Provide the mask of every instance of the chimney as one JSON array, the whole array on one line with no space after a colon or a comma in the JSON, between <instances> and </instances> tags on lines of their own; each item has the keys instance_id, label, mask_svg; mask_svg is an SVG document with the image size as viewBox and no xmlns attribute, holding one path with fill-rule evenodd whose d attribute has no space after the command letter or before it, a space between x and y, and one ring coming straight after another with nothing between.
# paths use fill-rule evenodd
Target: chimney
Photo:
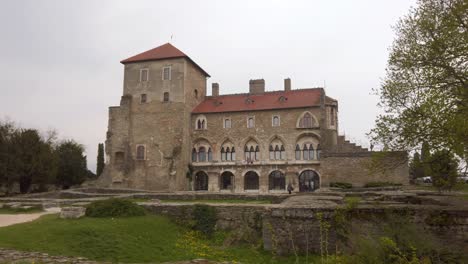
<instances>
[{"instance_id":1,"label":"chimney","mask_svg":"<svg viewBox=\"0 0 468 264\"><path fill-rule=\"evenodd\" d=\"M219 84L217 83L212 83L212 96L219 96Z\"/></svg>"},{"instance_id":2,"label":"chimney","mask_svg":"<svg viewBox=\"0 0 468 264\"><path fill-rule=\"evenodd\" d=\"M250 80L249 83L249 93L252 94L260 94L265 92L265 83L264 79L256 79L254 80Z\"/></svg>"},{"instance_id":3,"label":"chimney","mask_svg":"<svg viewBox=\"0 0 468 264\"><path fill-rule=\"evenodd\" d=\"M284 90L287 91L291 91L291 80L290 78L286 78L285 80L284 78Z\"/></svg>"}]
</instances>

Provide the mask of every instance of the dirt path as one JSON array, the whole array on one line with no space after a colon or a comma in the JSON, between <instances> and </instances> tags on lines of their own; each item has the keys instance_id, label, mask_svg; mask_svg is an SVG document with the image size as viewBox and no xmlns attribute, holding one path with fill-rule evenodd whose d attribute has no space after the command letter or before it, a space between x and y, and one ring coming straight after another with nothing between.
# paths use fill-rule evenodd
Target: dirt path
<instances>
[{"instance_id":1,"label":"dirt path","mask_svg":"<svg viewBox=\"0 0 468 264\"><path fill-rule=\"evenodd\" d=\"M60 212L60 208L49 208L44 212L37 213L23 214L0 214L0 227L2 227L16 224L21 223L32 221L38 218L43 215L50 214L52 214Z\"/></svg>"}]
</instances>

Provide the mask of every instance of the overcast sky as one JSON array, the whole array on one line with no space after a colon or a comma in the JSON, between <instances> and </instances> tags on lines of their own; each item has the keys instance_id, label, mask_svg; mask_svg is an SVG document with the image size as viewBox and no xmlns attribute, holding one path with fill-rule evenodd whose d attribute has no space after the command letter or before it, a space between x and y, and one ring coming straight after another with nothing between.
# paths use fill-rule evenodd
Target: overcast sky
<instances>
[{"instance_id":1,"label":"overcast sky","mask_svg":"<svg viewBox=\"0 0 468 264\"><path fill-rule=\"evenodd\" d=\"M248 79L265 78L266 90L282 90L284 78L291 77L293 89L325 86L327 95L339 100L339 118L340 132L355 142L368 147L366 134L372 127L379 110L377 106L378 98L372 94L372 89L379 87L385 71L389 48L394 38L393 25L415 4L415 0L269 1L95 1L46 1L0 0L0 119L8 118L24 127L33 127L42 130L57 129L60 139L73 139L85 145L89 168L95 170L98 142L104 142L107 128L109 106L118 105L123 88L123 65L118 61L152 48L170 42L188 55L212 76L208 81L209 88L212 82L220 83L220 94L248 92Z\"/></svg>"}]
</instances>

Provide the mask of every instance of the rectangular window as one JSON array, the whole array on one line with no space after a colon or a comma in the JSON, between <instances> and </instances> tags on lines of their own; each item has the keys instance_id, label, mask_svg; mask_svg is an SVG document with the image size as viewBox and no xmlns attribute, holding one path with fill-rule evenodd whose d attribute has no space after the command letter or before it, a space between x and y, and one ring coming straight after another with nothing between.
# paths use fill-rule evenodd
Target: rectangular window
<instances>
[{"instance_id":1,"label":"rectangular window","mask_svg":"<svg viewBox=\"0 0 468 264\"><path fill-rule=\"evenodd\" d=\"M147 95L145 94L141 94L140 101L140 103L146 103L147 101Z\"/></svg>"},{"instance_id":2,"label":"rectangular window","mask_svg":"<svg viewBox=\"0 0 468 264\"><path fill-rule=\"evenodd\" d=\"M149 76L149 69L141 69L140 72L140 82L144 82L148 81L149 77L148 74Z\"/></svg>"},{"instance_id":3,"label":"rectangular window","mask_svg":"<svg viewBox=\"0 0 468 264\"><path fill-rule=\"evenodd\" d=\"M171 68L170 66L168 67L164 67L163 70L163 77L162 75L163 80L171 80Z\"/></svg>"},{"instance_id":4,"label":"rectangular window","mask_svg":"<svg viewBox=\"0 0 468 264\"><path fill-rule=\"evenodd\" d=\"M335 124L335 110L332 106L330 113L330 122L331 126L334 126Z\"/></svg>"},{"instance_id":5,"label":"rectangular window","mask_svg":"<svg viewBox=\"0 0 468 264\"><path fill-rule=\"evenodd\" d=\"M224 128L231 128L231 119L230 118L226 118L225 120L224 118Z\"/></svg>"},{"instance_id":6,"label":"rectangular window","mask_svg":"<svg viewBox=\"0 0 468 264\"><path fill-rule=\"evenodd\" d=\"M248 117L247 122L247 127L249 128L253 128L255 126L255 122L254 117Z\"/></svg>"}]
</instances>

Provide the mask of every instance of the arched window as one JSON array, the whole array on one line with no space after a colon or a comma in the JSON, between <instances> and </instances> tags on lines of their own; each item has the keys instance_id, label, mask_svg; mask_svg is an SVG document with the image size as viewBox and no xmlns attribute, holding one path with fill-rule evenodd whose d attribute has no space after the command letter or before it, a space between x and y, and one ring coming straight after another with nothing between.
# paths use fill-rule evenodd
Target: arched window
<instances>
[{"instance_id":1,"label":"arched window","mask_svg":"<svg viewBox=\"0 0 468 264\"><path fill-rule=\"evenodd\" d=\"M169 92L164 92L163 96L163 100L164 102L168 102L169 100Z\"/></svg>"},{"instance_id":2,"label":"arched window","mask_svg":"<svg viewBox=\"0 0 468 264\"><path fill-rule=\"evenodd\" d=\"M296 160L301 160L301 152L299 144L296 144L295 152L295 156Z\"/></svg>"},{"instance_id":3,"label":"arched window","mask_svg":"<svg viewBox=\"0 0 468 264\"><path fill-rule=\"evenodd\" d=\"M269 148L269 154L270 160L274 160L275 158L274 149L272 145L270 145Z\"/></svg>"},{"instance_id":4,"label":"arched window","mask_svg":"<svg viewBox=\"0 0 468 264\"><path fill-rule=\"evenodd\" d=\"M245 160L248 161L252 160L250 158L250 152L248 146L246 145L244 149L245 156Z\"/></svg>"},{"instance_id":5,"label":"arched window","mask_svg":"<svg viewBox=\"0 0 468 264\"><path fill-rule=\"evenodd\" d=\"M198 161L201 162L205 162L206 160L206 151L205 147L200 147L198 153Z\"/></svg>"},{"instance_id":6,"label":"arched window","mask_svg":"<svg viewBox=\"0 0 468 264\"><path fill-rule=\"evenodd\" d=\"M201 120L198 120L197 123L197 129L202 129L202 125Z\"/></svg>"},{"instance_id":7,"label":"arched window","mask_svg":"<svg viewBox=\"0 0 468 264\"><path fill-rule=\"evenodd\" d=\"M193 148L192 151L192 162L197 162L197 152L195 148Z\"/></svg>"},{"instance_id":8,"label":"arched window","mask_svg":"<svg viewBox=\"0 0 468 264\"><path fill-rule=\"evenodd\" d=\"M221 160L224 161L226 160L226 153L224 147L222 147L221 150Z\"/></svg>"},{"instance_id":9,"label":"arched window","mask_svg":"<svg viewBox=\"0 0 468 264\"><path fill-rule=\"evenodd\" d=\"M272 126L276 127L280 125L280 121L279 116L273 116L272 125Z\"/></svg>"},{"instance_id":10,"label":"arched window","mask_svg":"<svg viewBox=\"0 0 468 264\"><path fill-rule=\"evenodd\" d=\"M307 112L300 118L298 126L300 128L311 128L315 126L316 124L315 118L309 113Z\"/></svg>"},{"instance_id":11,"label":"arched window","mask_svg":"<svg viewBox=\"0 0 468 264\"><path fill-rule=\"evenodd\" d=\"M309 160L309 153L307 145L308 144L304 144L303 147L303 159L305 160Z\"/></svg>"},{"instance_id":12,"label":"arched window","mask_svg":"<svg viewBox=\"0 0 468 264\"><path fill-rule=\"evenodd\" d=\"M208 157L208 161L212 161L212 152L211 148L208 148L208 154L207 159Z\"/></svg>"},{"instance_id":13,"label":"arched window","mask_svg":"<svg viewBox=\"0 0 468 264\"><path fill-rule=\"evenodd\" d=\"M259 188L259 177L257 173L253 171L250 171L246 173L244 179L244 190L258 190Z\"/></svg>"},{"instance_id":14,"label":"arched window","mask_svg":"<svg viewBox=\"0 0 468 264\"><path fill-rule=\"evenodd\" d=\"M231 152L231 160L233 160L234 161L236 157L235 156L235 149L236 148L232 147Z\"/></svg>"},{"instance_id":15,"label":"arched window","mask_svg":"<svg viewBox=\"0 0 468 264\"><path fill-rule=\"evenodd\" d=\"M281 158L280 153L280 149L278 145L276 145L275 148L275 158L276 160L280 160Z\"/></svg>"},{"instance_id":16,"label":"arched window","mask_svg":"<svg viewBox=\"0 0 468 264\"><path fill-rule=\"evenodd\" d=\"M252 161L256 160L255 153L256 155L254 147L252 145L249 150L250 152L250 160Z\"/></svg>"},{"instance_id":17,"label":"arched window","mask_svg":"<svg viewBox=\"0 0 468 264\"><path fill-rule=\"evenodd\" d=\"M320 180L318 175L315 171L309 170L304 170L299 176L299 191L302 192L310 192L315 190L319 188L320 186Z\"/></svg>"},{"instance_id":18,"label":"arched window","mask_svg":"<svg viewBox=\"0 0 468 264\"><path fill-rule=\"evenodd\" d=\"M280 171L276 170L276 171L271 172L269 176L269 190L284 190L285 188L285 175Z\"/></svg>"},{"instance_id":19,"label":"arched window","mask_svg":"<svg viewBox=\"0 0 468 264\"><path fill-rule=\"evenodd\" d=\"M204 116L201 116L197 117L195 124L195 129L198 130L202 130L207 128L207 124L206 117Z\"/></svg>"},{"instance_id":20,"label":"arched window","mask_svg":"<svg viewBox=\"0 0 468 264\"><path fill-rule=\"evenodd\" d=\"M205 172L201 171L195 174L194 189L196 191L207 191L208 189L208 176Z\"/></svg>"},{"instance_id":21,"label":"arched window","mask_svg":"<svg viewBox=\"0 0 468 264\"><path fill-rule=\"evenodd\" d=\"M312 160L314 159L314 149L312 145L310 145L309 148L309 159Z\"/></svg>"},{"instance_id":22,"label":"arched window","mask_svg":"<svg viewBox=\"0 0 468 264\"><path fill-rule=\"evenodd\" d=\"M220 189L223 190L232 190L234 186L234 176L231 172L227 171L226 171L222 173L220 177Z\"/></svg>"},{"instance_id":23,"label":"arched window","mask_svg":"<svg viewBox=\"0 0 468 264\"><path fill-rule=\"evenodd\" d=\"M281 145L280 152L280 159L283 160L285 159L285 149L283 145Z\"/></svg>"},{"instance_id":24,"label":"arched window","mask_svg":"<svg viewBox=\"0 0 468 264\"><path fill-rule=\"evenodd\" d=\"M198 98L198 91L196 88L194 91L194 97L197 98Z\"/></svg>"},{"instance_id":25,"label":"arched window","mask_svg":"<svg viewBox=\"0 0 468 264\"><path fill-rule=\"evenodd\" d=\"M139 160L144 160L145 158L145 146L141 145L138 145L136 149L136 159Z\"/></svg>"},{"instance_id":26,"label":"arched window","mask_svg":"<svg viewBox=\"0 0 468 264\"><path fill-rule=\"evenodd\" d=\"M320 145L321 144L317 145L317 151L316 149L317 157L315 158L320 159L321 151Z\"/></svg>"},{"instance_id":27,"label":"arched window","mask_svg":"<svg viewBox=\"0 0 468 264\"><path fill-rule=\"evenodd\" d=\"M232 160L230 148L228 146L226 149L226 160L228 161Z\"/></svg>"},{"instance_id":28,"label":"arched window","mask_svg":"<svg viewBox=\"0 0 468 264\"><path fill-rule=\"evenodd\" d=\"M255 149L255 160L258 161L260 157L260 153L258 152L260 152L258 144Z\"/></svg>"},{"instance_id":29,"label":"arched window","mask_svg":"<svg viewBox=\"0 0 468 264\"><path fill-rule=\"evenodd\" d=\"M244 147L245 159L245 160L247 163L251 163L254 161L255 161L259 160L260 156L260 150L258 145L257 142L252 139L253 140L248 141Z\"/></svg>"}]
</instances>

